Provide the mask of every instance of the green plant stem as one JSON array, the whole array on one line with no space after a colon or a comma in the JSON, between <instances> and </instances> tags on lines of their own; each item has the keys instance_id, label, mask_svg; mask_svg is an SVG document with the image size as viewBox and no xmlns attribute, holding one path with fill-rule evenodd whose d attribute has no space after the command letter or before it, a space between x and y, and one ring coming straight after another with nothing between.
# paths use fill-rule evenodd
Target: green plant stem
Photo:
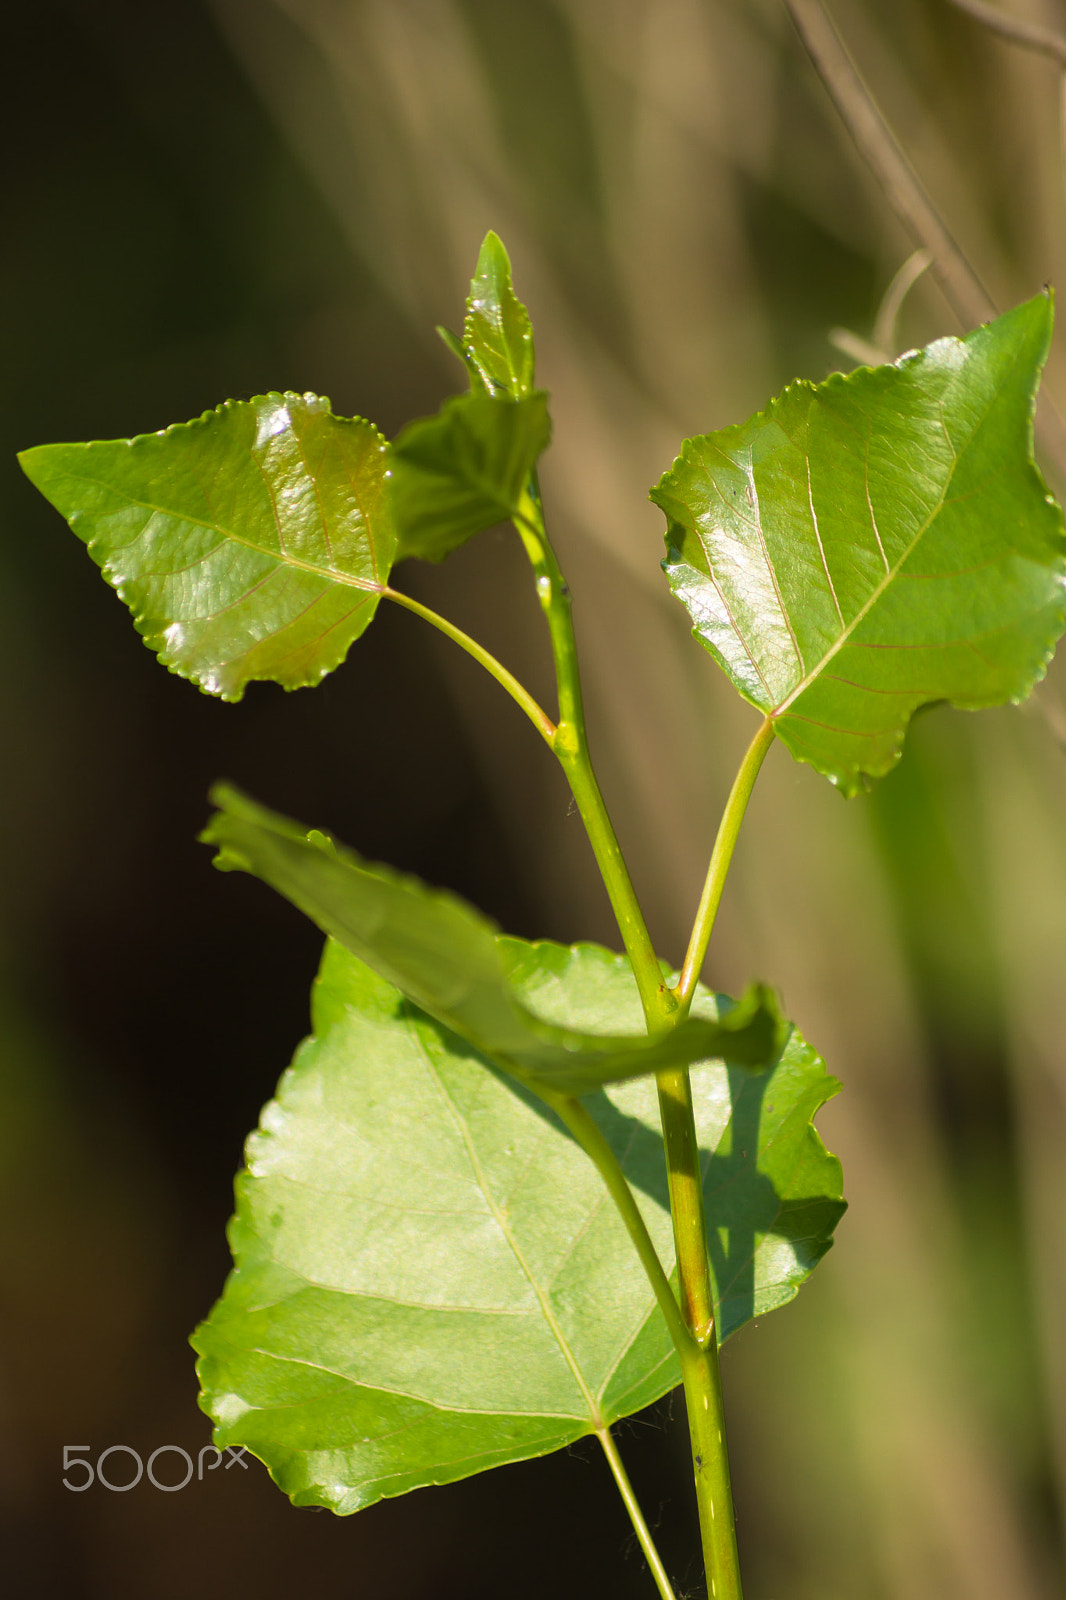
<instances>
[{"instance_id":1,"label":"green plant stem","mask_svg":"<svg viewBox=\"0 0 1066 1600\"><path fill-rule=\"evenodd\" d=\"M694 1117L689 1070L673 1069L656 1074L665 1149L682 1311L694 1345L681 1359L705 1564L710 1600L741 1600L741 1586L725 1430L699 1149ZM775 734L771 718L765 718L748 748L732 787L717 834L682 973L674 992L679 1005L666 1026L673 1026L689 1011L743 818L757 775Z\"/></svg>"},{"instance_id":2,"label":"green plant stem","mask_svg":"<svg viewBox=\"0 0 1066 1600\"><path fill-rule=\"evenodd\" d=\"M564 771L588 835L634 972L648 1027L660 1030L675 1004L664 981L631 880L591 762L588 746L576 645L572 623L570 593L546 534L539 496L534 483L524 496L514 521L534 571L538 597L548 625L558 687L559 719L550 743Z\"/></svg>"},{"instance_id":3,"label":"green plant stem","mask_svg":"<svg viewBox=\"0 0 1066 1600\"><path fill-rule=\"evenodd\" d=\"M688 1349L680 1352L706 1575L710 1600L740 1600L741 1588L720 1379L698 1141L694 1119L689 1070L672 1069L656 1075L667 1168L682 1309L690 1336Z\"/></svg>"},{"instance_id":4,"label":"green plant stem","mask_svg":"<svg viewBox=\"0 0 1066 1600\"><path fill-rule=\"evenodd\" d=\"M470 636L432 610L406 594L385 586L381 591L382 597L390 600L425 620L458 645L482 666L511 696L529 718L549 746L553 748L557 732L556 726L522 684L486 649Z\"/></svg>"},{"instance_id":5,"label":"green plant stem","mask_svg":"<svg viewBox=\"0 0 1066 1600\"><path fill-rule=\"evenodd\" d=\"M542 1095L597 1168L623 1220L652 1287L683 1366L701 1356L686 1325L643 1218L617 1157L593 1117L577 1097L541 1091ZM631 1521L663 1600L675 1600L670 1583L608 1427L605 1423L595 1429L605 1453Z\"/></svg>"},{"instance_id":6,"label":"green plant stem","mask_svg":"<svg viewBox=\"0 0 1066 1600\"><path fill-rule=\"evenodd\" d=\"M714 1327L713 1297L710 1284L705 1214L702 1190L702 1176L689 1073L686 1068L672 1068L656 1073L660 1115L666 1152L671 1211L678 1268L681 1305L687 1329L696 1345L702 1347Z\"/></svg>"},{"instance_id":7,"label":"green plant stem","mask_svg":"<svg viewBox=\"0 0 1066 1600\"><path fill-rule=\"evenodd\" d=\"M655 1292L681 1360L703 1552L710 1600L742 1600L708 1255L700 1160L688 1070L671 1069L657 1075L681 1298L680 1310L619 1165L587 1111L572 1097L555 1109L595 1162L621 1212ZM514 518L535 573L538 595L548 623L558 683L559 719L552 745L568 779L595 854L635 974L650 1033L676 1026L689 1009L747 800L773 735L773 723L766 718L744 759L722 819L685 964L676 992L666 988L589 756L568 590L545 532L539 497L534 483ZM628 1507L631 1492L615 1474ZM642 1531L630 1509L639 1538Z\"/></svg>"},{"instance_id":8,"label":"green plant stem","mask_svg":"<svg viewBox=\"0 0 1066 1600\"><path fill-rule=\"evenodd\" d=\"M615 1442L609 1428L597 1429L597 1436L605 1453L616 1483L662 1600L676 1600L669 1578L654 1543L627 1475Z\"/></svg>"},{"instance_id":9,"label":"green plant stem","mask_svg":"<svg viewBox=\"0 0 1066 1600\"><path fill-rule=\"evenodd\" d=\"M690 1336L689 1348L680 1352L708 1593L712 1600L740 1600L741 1587L725 1429L699 1153L688 1069L676 1069L656 1075L666 1159L682 1309Z\"/></svg>"},{"instance_id":10,"label":"green plant stem","mask_svg":"<svg viewBox=\"0 0 1066 1600\"><path fill-rule=\"evenodd\" d=\"M704 886L680 977L674 991L680 1017L687 1016L706 953L739 831L756 778L774 737L774 725L771 717L766 717L746 752L728 798L715 841Z\"/></svg>"},{"instance_id":11,"label":"green plant stem","mask_svg":"<svg viewBox=\"0 0 1066 1600\"><path fill-rule=\"evenodd\" d=\"M707 1344L698 1354L681 1363L708 1593L708 1600L743 1600L733 1507L717 1344L712 1328Z\"/></svg>"}]
</instances>

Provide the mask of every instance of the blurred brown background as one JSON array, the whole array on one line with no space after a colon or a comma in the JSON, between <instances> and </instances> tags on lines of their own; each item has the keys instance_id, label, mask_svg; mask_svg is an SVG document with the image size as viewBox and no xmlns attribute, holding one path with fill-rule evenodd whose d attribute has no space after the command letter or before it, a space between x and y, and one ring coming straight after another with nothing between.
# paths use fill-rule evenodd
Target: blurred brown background
<instances>
[{"instance_id":1,"label":"blurred brown background","mask_svg":"<svg viewBox=\"0 0 1066 1600\"><path fill-rule=\"evenodd\" d=\"M160 671L75 540L17 472L11 452L39 441L132 435L269 388L313 389L392 432L461 384L432 324L456 324L481 234L500 231L537 327L540 379L553 390L556 439L544 476L552 525L573 587L598 767L662 954L680 955L722 801L755 719L694 644L658 570L662 519L644 497L686 435L742 419L790 379L849 364L827 337L835 325L870 339L884 288L915 246L851 144L777 0L117 0L40 0L6 14L3 297L0 875L0 1589L15 1600L324 1595L403 1600L648 1595L651 1587L603 1464L590 1447L379 1506L348 1521L290 1507L259 1469L221 1471L179 1493L63 1489L62 1448L206 1444L186 1337L223 1282L231 1182L246 1134L305 1027L318 935L257 883L214 874L196 835L215 776L479 903L513 932L618 942L576 817L534 734L497 688L408 614L387 613L315 694L257 686L234 708ZM753 803L707 970L721 988L766 976L846 1086L819 1124L843 1162L851 1210L823 1267L794 1305L741 1334L724 1359L748 1600L1054 1600L1066 1588L1066 696L1056 669L1025 711L921 715L901 766L868 798L844 803L821 778L773 751ZM835 18L944 215L1001 308L1066 277L1058 68L987 34L943 0L834 0ZM440 568L400 568L399 582L481 637L546 695L546 656L530 585L513 537L490 533ZM666 1405L622 1431L622 1445L681 1590L700 1594L682 1420ZM907 298L892 352L961 327L928 273ZM1002 0L1006 11L1066 29L1060 0ZM1056 361L1048 385L1066 410L1066 369Z\"/></svg>"}]
</instances>

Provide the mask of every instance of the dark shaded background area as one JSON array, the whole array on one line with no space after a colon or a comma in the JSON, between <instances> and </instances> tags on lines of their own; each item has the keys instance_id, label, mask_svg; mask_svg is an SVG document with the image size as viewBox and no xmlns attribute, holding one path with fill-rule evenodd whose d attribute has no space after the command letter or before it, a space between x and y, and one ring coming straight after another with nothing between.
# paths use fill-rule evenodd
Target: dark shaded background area
<instances>
[{"instance_id":1,"label":"dark shaded background area","mask_svg":"<svg viewBox=\"0 0 1066 1600\"><path fill-rule=\"evenodd\" d=\"M0 1118L0 1588L18 1600L316 1593L423 1600L648 1593L651 1585L606 1471L591 1445L339 1519L290 1507L258 1466L219 1471L178 1494L64 1490L62 1447L205 1445L187 1334L217 1295L229 1263L223 1234L243 1140L303 1032L320 937L260 884L214 873L196 838L216 776L474 901L516 934L617 941L566 796L530 732L493 687L406 614L382 612L347 664L313 694L257 685L237 707L214 702L158 668L74 538L16 471L14 450L52 439L128 436L270 388L313 389L392 432L457 385L431 324L456 321L481 232L500 228L533 311L559 432L547 481L575 594L602 774L664 955L679 953L717 811L751 727L658 585L659 519L642 498L685 434L741 418L796 373L818 378L840 358L825 337L839 323L868 336L881 292L911 246L848 151L777 3L358 3L39 1L6 17L0 603ZM822 1119L854 1202L837 1247L796 1306L743 1334L724 1357L750 1600L1046 1600L1062 1591L1065 1444L1066 819L1061 700L1053 679L1033 712L920 718L907 759L868 801L845 803L777 751L754 803L710 973L724 988L767 975L848 1090ZM943 2L908 0L887 17L872 3L839 8L857 52L1004 305L1066 274L1054 74L985 40ZM483 638L546 695L545 658L519 551L492 533L436 571L400 569L403 583ZM666 1405L620 1430L627 1461L681 1589L700 1593L682 1420ZM899 346L956 329L936 290L923 285L907 304Z\"/></svg>"}]
</instances>

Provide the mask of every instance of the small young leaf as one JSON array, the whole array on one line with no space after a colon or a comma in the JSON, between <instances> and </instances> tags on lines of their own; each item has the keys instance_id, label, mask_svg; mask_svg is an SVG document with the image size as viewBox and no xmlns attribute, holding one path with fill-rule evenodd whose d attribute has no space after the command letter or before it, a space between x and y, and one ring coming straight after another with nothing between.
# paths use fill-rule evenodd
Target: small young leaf
<instances>
[{"instance_id":1,"label":"small young leaf","mask_svg":"<svg viewBox=\"0 0 1066 1600\"><path fill-rule=\"evenodd\" d=\"M517 299L512 288L510 263L506 250L497 235L490 231L482 244L467 304L463 338L464 353L487 392L520 400L532 394L534 385L534 348L532 326L526 307Z\"/></svg>"},{"instance_id":2,"label":"small young leaf","mask_svg":"<svg viewBox=\"0 0 1066 1600\"><path fill-rule=\"evenodd\" d=\"M224 699L238 700L251 679L272 679L288 689L314 684L335 667L370 623L394 558L395 537L384 499L387 443L371 423L335 417L324 398L286 393L227 403L193 421L133 439L36 447L18 457L27 475L67 520L132 612L136 627L166 667Z\"/></svg>"},{"instance_id":3,"label":"small young leaf","mask_svg":"<svg viewBox=\"0 0 1066 1600\"><path fill-rule=\"evenodd\" d=\"M379 865L370 866L320 833L306 831L222 785L211 796L219 807L201 838L219 848L216 863L222 870L243 870L260 877L425 1011L521 1080L578 1095L611 1082L711 1057L724 1058L734 1065L761 1068L774 1058L784 1037L775 1004L767 990L754 985L741 1001L724 1003L719 1016L691 1018L667 1035L588 1033L543 1019L537 1006L523 1003L521 977L509 975L494 925L464 901Z\"/></svg>"},{"instance_id":4,"label":"small young leaf","mask_svg":"<svg viewBox=\"0 0 1066 1600\"><path fill-rule=\"evenodd\" d=\"M899 756L909 718L921 704L941 700L972 709L1023 699L1042 674L1066 622L1066 547L1062 517L1032 461L1032 420L1036 388L1051 338L1051 297L1041 295L963 339L945 338L888 366L796 384L743 425L689 441L651 495L668 517L667 579L694 619L696 633L746 699L773 718L776 733L798 759L810 762L848 794L887 771Z\"/></svg>"},{"instance_id":5,"label":"small young leaf","mask_svg":"<svg viewBox=\"0 0 1066 1600\"><path fill-rule=\"evenodd\" d=\"M385 1497L557 1449L650 1403L679 1382L680 1369L650 1288L596 1170L543 1104L506 1086L467 1046L423 1015L346 951L330 942L313 995L314 1036L301 1047L249 1142L230 1237L236 1264L221 1299L195 1335L203 1407L213 1419L218 1447L242 1445L260 1458L293 1502L350 1513ZM839 1088L814 1051L793 1032L777 1066L757 1077L707 1065L693 1074L697 1129L703 1162L720 1338L790 1300L824 1254L842 1210L840 1169L810 1124L815 1111ZM622 1163L667 1272L675 1259L654 1084L641 1079L594 1095L586 1103ZM540 964L558 1016L592 1029L607 1018L636 1026L640 1012L627 963L606 951L506 942L533 987Z\"/></svg>"},{"instance_id":6,"label":"small young leaf","mask_svg":"<svg viewBox=\"0 0 1066 1600\"><path fill-rule=\"evenodd\" d=\"M410 423L393 443L390 467L390 506L398 534L397 560L413 556L437 562L479 532L514 516L537 459L549 443L551 430L546 395L539 390L520 400L494 399L485 394L470 393L447 400L437 415Z\"/></svg>"}]
</instances>

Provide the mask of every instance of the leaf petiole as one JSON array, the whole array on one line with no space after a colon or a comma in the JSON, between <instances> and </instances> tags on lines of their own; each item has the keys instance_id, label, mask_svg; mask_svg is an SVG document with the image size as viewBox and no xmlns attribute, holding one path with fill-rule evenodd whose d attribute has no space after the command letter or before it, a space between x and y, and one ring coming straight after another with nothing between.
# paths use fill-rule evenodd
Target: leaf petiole
<instances>
[{"instance_id":1,"label":"leaf petiole","mask_svg":"<svg viewBox=\"0 0 1066 1600\"><path fill-rule=\"evenodd\" d=\"M681 1300L690 1334L690 1351L680 1351L705 1565L711 1600L742 1600L723 1407L700 1162L689 1071L683 1067L656 1074L668 1174ZM724 809L682 972L673 993L678 1005L669 1026L683 1018L690 1008L741 825L758 772L774 737L773 720L766 716L746 752Z\"/></svg>"},{"instance_id":2,"label":"leaf petiole","mask_svg":"<svg viewBox=\"0 0 1066 1600\"><path fill-rule=\"evenodd\" d=\"M574 1096L546 1093L542 1087L539 1092L598 1169L626 1227L667 1324L668 1331L682 1361L698 1349L683 1318L675 1295L657 1254L643 1218L624 1173L606 1138L585 1106Z\"/></svg>"},{"instance_id":3,"label":"leaf petiole","mask_svg":"<svg viewBox=\"0 0 1066 1600\"><path fill-rule=\"evenodd\" d=\"M542 1089L541 1094L597 1168L623 1220L656 1297L685 1372L700 1356L700 1351L682 1316L678 1303L621 1166L610 1145L586 1107L574 1096L545 1094ZM675 1600L674 1593L608 1426L595 1429L662 1600Z\"/></svg>"},{"instance_id":4,"label":"leaf petiole","mask_svg":"<svg viewBox=\"0 0 1066 1600\"><path fill-rule=\"evenodd\" d=\"M556 674L560 721L549 743L563 768L590 841L634 973L649 1030L662 1030L665 1015L673 1009L637 897L594 771L589 753L569 589L547 536L535 479L523 496L513 522L523 542L534 573L538 597L547 622Z\"/></svg>"},{"instance_id":5,"label":"leaf petiole","mask_svg":"<svg viewBox=\"0 0 1066 1600\"><path fill-rule=\"evenodd\" d=\"M678 1003L680 1017L686 1015L690 1007L709 942L741 824L760 768L774 738L774 722L768 715L760 726L743 759L726 804L714 845L684 964L673 993Z\"/></svg>"},{"instance_id":6,"label":"leaf petiole","mask_svg":"<svg viewBox=\"0 0 1066 1600\"><path fill-rule=\"evenodd\" d=\"M607 1459L620 1494L662 1600L676 1600L669 1578L655 1545L624 1467L616 1444L608 1427L596 1433Z\"/></svg>"},{"instance_id":7,"label":"leaf petiole","mask_svg":"<svg viewBox=\"0 0 1066 1600\"><path fill-rule=\"evenodd\" d=\"M381 592L383 598L389 599L431 624L478 662L511 696L532 722L546 743L553 748L557 731L556 726L522 684L481 644L449 621L408 595L385 586Z\"/></svg>"}]
</instances>

